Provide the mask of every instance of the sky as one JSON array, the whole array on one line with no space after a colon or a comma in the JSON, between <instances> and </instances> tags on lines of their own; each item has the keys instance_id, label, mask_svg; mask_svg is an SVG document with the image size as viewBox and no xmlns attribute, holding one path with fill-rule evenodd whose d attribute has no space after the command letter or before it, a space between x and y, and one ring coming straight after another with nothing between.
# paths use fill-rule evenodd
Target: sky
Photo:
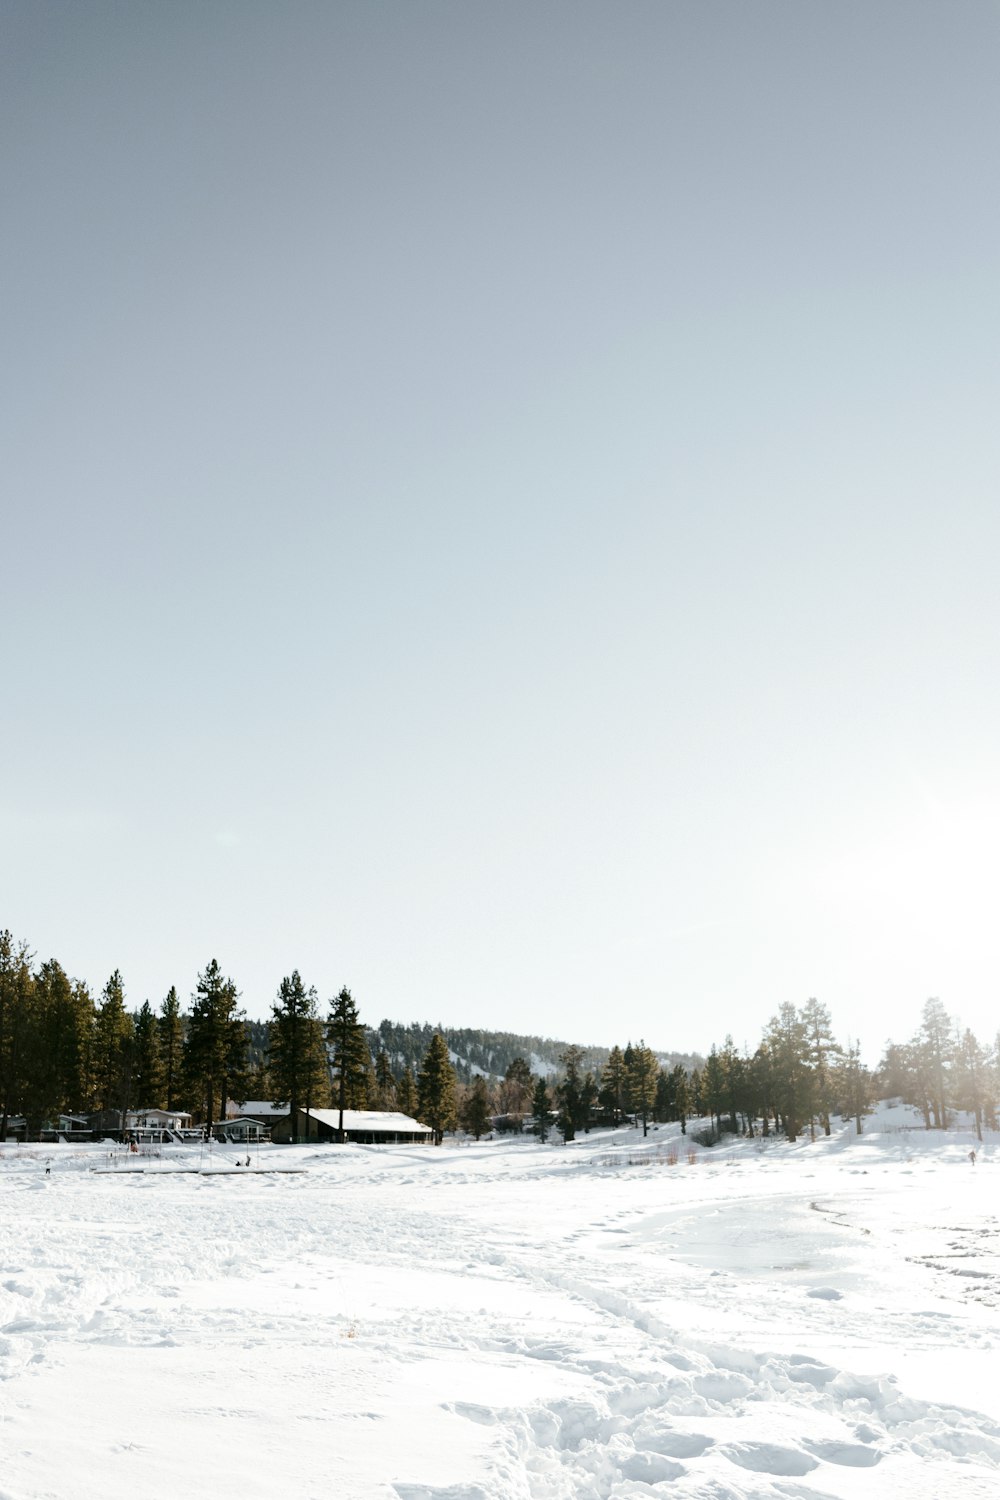
<instances>
[{"instance_id":1,"label":"sky","mask_svg":"<svg viewBox=\"0 0 1000 1500\"><path fill-rule=\"evenodd\" d=\"M929 995L987 1040L998 1031L1000 396L999 6L992 3L520 3L143 3L4 0L0 12L0 184L3 188L0 555L0 924L98 990L117 966L131 1004L188 994L211 957L237 981L249 1016L266 1017L282 976L297 968L325 1001L347 983L370 1024L383 1017L700 1051L729 1034L752 1049L777 1007L818 997L869 1058L915 1031Z\"/></svg>"}]
</instances>

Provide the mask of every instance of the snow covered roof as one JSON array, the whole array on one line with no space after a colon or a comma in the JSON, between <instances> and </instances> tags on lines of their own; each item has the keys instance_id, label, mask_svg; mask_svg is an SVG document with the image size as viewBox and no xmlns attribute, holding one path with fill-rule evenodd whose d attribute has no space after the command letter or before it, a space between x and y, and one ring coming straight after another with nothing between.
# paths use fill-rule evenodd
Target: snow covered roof
<instances>
[{"instance_id":1,"label":"snow covered roof","mask_svg":"<svg viewBox=\"0 0 1000 1500\"><path fill-rule=\"evenodd\" d=\"M148 1107L126 1111L126 1126L140 1120L155 1120L164 1122L185 1120L189 1122L192 1118L189 1112L178 1110L167 1110L157 1107Z\"/></svg>"},{"instance_id":2,"label":"snow covered roof","mask_svg":"<svg viewBox=\"0 0 1000 1500\"><path fill-rule=\"evenodd\" d=\"M276 1104L269 1100L245 1100L239 1106L234 1106L237 1110L239 1117L267 1115L275 1118L286 1116L289 1111L289 1105L282 1103Z\"/></svg>"},{"instance_id":3,"label":"snow covered roof","mask_svg":"<svg viewBox=\"0 0 1000 1500\"><path fill-rule=\"evenodd\" d=\"M429 1128L400 1112L390 1111L362 1111L345 1109L343 1115L343 1127L345 1131L361 1131L433 1134ZM313 1109L303 1113L335 1129L339 1128L340 1114L338 1109Z\"/></svg>"}]
</instances>

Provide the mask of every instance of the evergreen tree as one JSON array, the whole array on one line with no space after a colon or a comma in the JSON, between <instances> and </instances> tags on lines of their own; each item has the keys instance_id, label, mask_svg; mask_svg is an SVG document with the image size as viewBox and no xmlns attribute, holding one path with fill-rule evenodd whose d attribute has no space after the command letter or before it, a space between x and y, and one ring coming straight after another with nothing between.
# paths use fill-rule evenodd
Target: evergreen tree
<instances>
[{"instance_id":1,"label":"evergreen tree","mask_svg":"<svg viewBox=\"0 0 1000 1500\"><path fill-rule=\"evenodd\" d=\"M534 1133L538 1136L541 1143L545 1142L548 1136L550 1103L548 1087L544 1076L539 1075L535 1080L532 1098L532 1111L534 1119Z\"/></svg>"},{"instance_id":2,"label":"evergreen tree","mask_svg":"<svg viewBox=\"0 0 1000 1500\"><path fill-rule=\"evenodd\" d=\"M61 969L54 975L46 975L44 965L39 974L32 976L25 993L21 1018L22 1024L18 1058L18 1109L26 1118L28 1138L37 1139L43 1123L59 1108L59 1085L57 1063L58 1002L56 992L63 981L68 991L69 985Z\"/></svg>"},{"instance_id":3,"label":"evergreen tree","mask_svg":"<svg viewBox=\"0 0 1000 1500\"><path fill-rule=\"evenodd\" d=\"M21 1106L28 1118L29 1132L36 1135L43 1121L61 1113L90 1108L90 1090L88 1066L94 1011L86 986L72 982L55 959L43 963L34 977L25 1018L27 1025L21 1056L25 1075Z\"/></svg>"},{"instance_id":4,"label":"evergreen tree","mask_svg":"<svg viewBox=\"0 0 1000 1500\"><path fill-rule=\"evenodd\" d=\"M213 958L198 979L184 1045L184 1070L192 1096L204 1114L207 1133L211 1134L215 1119L224 1118L231 1089L241 1097L247 1097L242 1091L246 1076L247 1041L243 1014L237 1010L238 993L232 980L223 975L218 962Z\"/></svg>"},{"instance_id":5,"label":"evergreen tree","mask_svg":"<svg viewBox=\"0 0 1000 1500\"><path fill-rule=\"evenodd\" d=\"M345 1138L343 1120L345 1110L364 1110L368 1108L370 1090L371 1058L365 1028L359 1021L357 1007L348 988L343 987L331 1004L331 1009L327 1018L327 1040L330 1050L333 1085L334 1106L338 1111L338 1141L343 1142Z\"/></svg>"},{"instance_id":6,"label":"evergreen tree","mask_svg":"<svg viewBox=\"0 0 1000 1500\"><path fill-rule=\"evenodd\" d=\"M665 1068L661 1067L658 1072L654 1104L654 1119L659 1123L664 1123L675 1117L674 1094L670 1075Z\"/></svg>"},{"instance_id":7,"label":"evergreen tree","mask_svg":"<svg viewBox=\"0 0 1000 1500\"><path fill-rule=\"evenodd\" d=\"M797 1138L807 1114L810 1097L810 1077L807 1059L807 1043L804 1025L791 1002L785 1002L769 1024L767 1039L771 1060L774 1101L781 1115L788 1140L793 1143Z\"/></svg>"},{"instance_id":8,"label":"evergreen tree","mask_svg":"<svg viewBox=\"0 0 1000 1500\"><path fill-rule=\"evenodd\" d=\"M981 1046L970 1029L966 1028L954 1051L952 1090L953 1101L957 1107L973 1114L977 1138L982 1143L984 1121L995 1111L995 1097L991 1086L992 1062L988 1052Z\"/></svg>"},{"instance_id":9,"label":"evergreen tree","mask_svg":"<svg viewBox=\"0 0 1000 1500\"><path fill-rule=\"evenodd\" d=\"M396 1107L396 1084L388 1054L384 1049L380 1049L375 1059L375 1086L376 1108L382 1111L393 1111Z\"/></svg>"},{"instance_id":10,"label":"evergreen tree","mask_svg":"<svg viewBox=\"0 0 1000 1500\"><path fill-rule=\"evenodd\" d=\"M488 1089L485 1078L479 1074L465 1095L460 1113L460 1122L463 1129L474 1137L477 1142L490 1129L491 1119L491 1107Z\"/></svg>"},{"instance_id":11,"label":"evergreen tree","mask_svg":"<svg viewBox=\"0 0 1000 1500\"><path fill-rule=\"evenodd\" d=\"M830 1111L833 1106L835 1083L834 1071L839 1050L833 1038L830 1012L817 999L811 998L801 1012L801 1020L805 1029L807 1061L811 1070L812 1104L820 1119L826 1137L831 1135Z\"/></svg>"},{"instance_id":12,"label":"evergreen tree","mask_svg":"<svg viewBox=\"0 0 1000 1500\"><path fill-rule=\"evenodd\" d=\"M435 1143L440 1146L445 1132L456 1128L457 1118L455 1098L456 1074L451 1062L446 1041L440 1032L435 1031L423 1061L417 1083L419 1120L433 1130Z\"/></svg>"},{"instance_id":13,"label":"evergreen tree","mask_svg":"<svg viewBox=\"0 0 1000 1500\"><path fill-rule=\"evenodd\" d=\"M161 1006L158 1018L159 1048L162 1076L162 1088L165 1108L170 1111L178 1109L182 1099L184 1022L176 989L172 985Z\"/></svg>"},{"instance_id":14,"label":"evergreen tree","mask_svg":"<svg viewBox=\"0 0 1000 1500\"><path fill-rule=\"evenodd\" d=\"M527 1061L520 1055L510 1061L498 1090L498 1106L500 1111L506 1118L509 1125L521 1126L524 1115L530 1107L532 1085L533 1081Z\"/></svg>"},{"instance_id":15,"label":"evergreen tree","mask_svg":"<svg viewBox=\"0 0 1000 1500\"><path fill-rule=\"evenodd\" d=\"M73 1113L88 1113L92 1107L93 1087L91 1057L96 1009L86 982L71 980L71 990L59 1038L59 1070L62 1110Z\"/></svg>"},{"instance_id":16,"label":"evergreen tree","mask_svg":"<svg viewBox=\"0 0 1000 1500\"><path fill-rule=\"evenodd\" d=\"M725 1071L722 1060L714 1042L701 1074L701 1090L704 1108L710 1115L714 1129L721 1134L722 1128L721 1112L725 1101L726 1082Z\"/></svg>"},{"instance_id":17,"label":"evergreen tree","mask_svg":"<svg viewBox=\"0 0 1000 1500\"><path fill-rule=\"evenodd\" d=\"M687 1076L682 1065L678 1063L671 1071L670 1076L675 1116L680 1122L682 1134L686 1134L686 1125L691 1106L690 1089Z\"/></svg>"},{"instance_id":18,"label":"evergreen tree","mask_svg":"<svg viewBox=\"0 0 1000 1500\"><path fill-rule=\"evenodd\" d=\"M258 1101L274 1101L276 1091L272 1088L270 1072L267 1062L267 1055L265 1051L253 1057L250 1066L247 1083L247 1099ZM322 1022L320 1025L320 1038L322 1043L323 1033Z\"/></svg>"},{"instance_id":19,"label":"evergreen tree","mask_svg":"<svg viewBox=\"0 0 1000 1500\"><path fill-rule=\"evenodd\" d=\"M871 1081L868 1070L861 1065L859 1044L849 1042L837 1075L837 1079L843 1112L854 1117L858 1136L862 1133L864 1116L869 1112L871 1092Z\"/></svg>"},{"instance_id":20,"label":"evergreen tree","mask_svg":"<svg viewBox=\"0 0 1000 1500\"><path fill-rule=\"evenodd\" d=\"M585 1133L590 1133L592 1115L598 1099L598 1084L591 1069L587 1069L583 1077L581 1085L580 1108L580 1122Z\"/></svg>"},{"instance_id":21,"label":"evergreen tree","mask_svg":"<svg viewBox=\"0 0 1000 1500\"><path fill-rule=\"evenodd\" d=\"M628 1088L633 1107L642 1122L644 1137L648 1135L648 1123L654 1112L659 1065L655 1053L641 1040L639 1045L632 1050L632 1057L628 1080Z\"/></svg>"},{"instance_id":22,"label":"evergreen tree","mask_svg":"<svg viewBox=\"0 0 1000 1500\"><path fill-rule=\"evenodd\" d=\"M25 943L16 943L8 929L0 933L0 1141L6 1138L8 1120L19 1108L20 1096L23 1090L23 1071L28 1042L29 1016L32 994L31 956Z\"/></svg>"},{"instance_id":23,"label":"evergreen tree","mask_svg":"<svg viewBox=\"0 0 1000 1500\"><path fill-rule=\"evenodd\" d=\"M330 1067L325 1036L325 1025L320 1016L310 1018L307 1028L304 1077L305 1081L304 1103L307 1115L314 1109L329 1108L331 1101ZM271 1098L270 1081L268 1076L269 1088L266 1096Z\"/></svg>"},{"instance_id":24,"label":"evergreen tree","mask_svg":"<svg viewBox=\"0 0 1000 1500\"><path fill-rule=\"evenodd\" d=\"M606 1063L601 1072L598 1100L602 1108L611 1115L613 1124L618 1125L623 1117L627 1087L625 1061L621 1048L616 1045L611 1049Z\"/></svg>"},{"instance_id":25,"label":"evergreen tree","mask_svg":"<svg viewBox=\"0 0 1000 1500\"><path fill-rule=\"evenodd\" d=\"M318 1016L316 988L306 989L298 971L294 972L281 980L268 1025L268 1072L274 1104L287 1103L290 1110L291 1142L296 1145L299 1140L299 1112L309 1100L321 1098L328 1080L321 1034L317 1045Z\"/></svg>"},{"instance_id":26,"label":"evergreen tree","mask_svg":"<svg viewBox=\"0 0 1000 1500\"><path fill-rule=\"evenodd\" d=\"M771 1053L767 1041L763 1040L757 1048L749 1064L753 1095L757 1103L756 1107L761 1119L762 1135L767 1138L770 1134L770 1118L773 1114L777 1131L777 1112L773 1102L773 1074Z\"/></svg>"},{"instance_id":27,"label":"evergreen tree","mask_svg":"<svg viewBox=\"0 0 1000 1500\"><path fill-rule=\"evenodd\" d=\"M396 1085L396 1105L399 1111L410 1118L415 1118L418 1103L416 1085L411 1068L408 1063L404 1068L401 1076Z\"/></svg>"},{"instance_id":28,"label":"evergreen tree","mask_svg":"<svg viewBox=\"0 0 1000 1500\"><path fill-rule=\"evenodd\" d=\"M557 1128L564 1137L564 1142L568 1143L575 1139L576 1129L581 1126L584 1109L581 1070L583 1051L579 1046L568 1046L562 1054L560 1060L564 1068L564 1076L556 1088L557 1114Z\"/></svg>"},{"instance_id":29,"label":"evergreen tree","mask_svg":"<svg viewBox=\"0 0 1000 1500\"><path fill-rule=\"evenodd\" d=\"M629 1039L623 1053L623 1096L622 1103L623 1111L627 1114L634 1114L635 1108L631 1093L631 1086L634 1067L635 1048Z\"/></svg>"},{"instance_id":30,"label":"evergreen tree","mask_svg":"<svg viewBox=\"0 0 1000 1500\"><path fill-rule=\"evenodd\" d=\"M131 1015L126 1011L123 983L119 971L115 970L104 988L95 1021L93 1051L93 1072L97 1107L103 1113L116 1113L119 1118L119 1129L124 1128L124 1116L131 1104L134 1055L134 1029Z\"/></svg>"},{"instance_id":31,"label":"evergreen tree","mask_svg":"<svg viewBox=\"0 0 1000 1500\"><path fill-rule=\"evenodd\" d=\"M159 1047L159 1031L156 1017L146 1000L133 1018L134 1041L133 1094L136 1104L143 1108L163 1108L164 1097L162 1068Z\"/></svg>"},{"instance_id":32,"label":"evergreen tree","mask_svg":"<svg viewBox=\"0 0 1000 1500\"><path fill-rule=\"evenodd\" d=\"M936 1128L945 1129L947 1125L947 1070L952 1051L951 1043L952 1021L941 1001L932 997L924 1004L919 1043L921 1048L930 1086L930 1102Z\"/></svg>"},{"instance_id":33,"label":"evergreen tree","mask_svg":"<svg viewBox=\"0 0 1000 1500\"><path fill-rule=\"evenodd\" d=\"M940 1117L934 1109L935 1085L933 1060L922 1038L918 1036L899 1048L895 1056L895 1062L902 1067L904 1087L901 1093L903 1100L921 1111L926 1129L930 1130Z\"/></svg>"}]
</instances>

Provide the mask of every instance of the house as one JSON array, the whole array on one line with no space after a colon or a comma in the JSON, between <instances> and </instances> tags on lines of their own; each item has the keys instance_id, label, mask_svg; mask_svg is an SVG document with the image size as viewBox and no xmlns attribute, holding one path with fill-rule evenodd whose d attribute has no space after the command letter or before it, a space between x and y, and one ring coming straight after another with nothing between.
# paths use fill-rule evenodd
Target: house
<instances>
[{"instance_id":1,"label":"house","mask_svg":"<svg viewBox=\"0 0 1000 1500\"><path fill-rule=\"evenodd\" d=\"M72 1141L89 1141L94 1137L88 1116L63 1113L57 1116L56 1125L49 1122L39 1130L39 1140L43 1142L54 1142L59 1140Z\"/></svg>"},{"instance_id":2,"label":"house","mask_svg":"<svg viewBox=\"0 0 1000 1500\"><path fill-rule=\"evenodd\" d=\"M433 1131L401 1112L345 1110L342 1115L345 1140L360 1143L383 1144L414 1143L429 1144L433 1142ZM297 1114L299 1140L329 1142L338 1140L340 1112L336 1109L298 1109ZM289 1143L292 1137L292 1121L287 1114L272 1127L271 1141Z\"/></svg>"},{"instance_id":3,"label":"house","mask_svg":"<svg viewBox=\"0 0 1000 1500\"><path fill-rule=\"evenodd\" d=\"M256 1144L268 1138L269 1134L267 1127L261 1124L258 1120L241 1116L217 1122L213 1129L213 1138L221 1143Z\"/></svg>"},{"instance_id":4,"label":"house","mask_svg":"<svg viewBox=\"0 0 1000 1500\"><path fill-rule=\"evenodd\" d=\"M162 1142L179 1139L201 1138L201 1129L194 1130L191 1125L192 1115L185 1111L148 1108L126 1112L124 1119L124 1132L126 1136L140 1140Z\"/></svg>"},{"instance_id":5,"label":"house","mask_svg":"<svg viewBox=\"0 0 1000 1500\"><path fill-rule=\"evenodd\" d=\"M277 1122L287 1117L289 1113L289 1105L282 1103L277 1104L266 1100L246 1100L240 1106L230 1100L227 1105L227 1118L237 1118L254 1120L271 1130Z\"/></svg>"}]
</instances>

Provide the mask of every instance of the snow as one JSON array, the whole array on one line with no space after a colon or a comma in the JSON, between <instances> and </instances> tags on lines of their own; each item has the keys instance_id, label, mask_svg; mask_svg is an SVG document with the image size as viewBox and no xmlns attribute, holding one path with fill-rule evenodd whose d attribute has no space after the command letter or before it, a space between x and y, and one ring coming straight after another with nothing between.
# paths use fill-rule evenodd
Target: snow
<instances>
[{"instance_id":1,"label":"snow","mask_svg":"<svg viewBox=\"0 0 1000 1500\"><path fill-rule=\"evenodd\" d=\"M151 1500L203 1494L365 1500L808 1500L982 1500L1000 1493L1000 1389L993 1375L1000 1332L999 1144L909 1128L909 1113L898 1107L814 1142L740 1141L692 1151L675 1128L595 1134L565 1146L515 1138L470 1145L260 1147L239 1172L240 1149L172 1147L115 1165L106 1146L0 1146L0 1500L105 1500L109 1493L140 1493Z\"/></svg>"}]
</instances>

